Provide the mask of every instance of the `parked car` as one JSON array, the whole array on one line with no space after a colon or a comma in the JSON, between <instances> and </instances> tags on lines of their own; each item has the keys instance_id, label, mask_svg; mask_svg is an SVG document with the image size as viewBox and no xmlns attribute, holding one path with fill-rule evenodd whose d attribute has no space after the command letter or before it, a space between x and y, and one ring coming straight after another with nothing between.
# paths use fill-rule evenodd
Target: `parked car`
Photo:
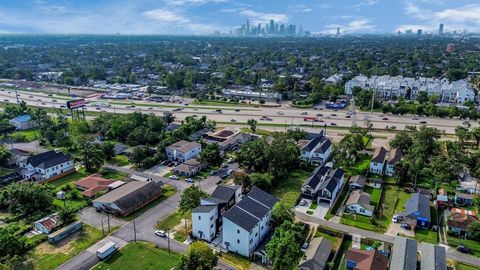
<instances>
[{"instance_id":1,"label":"parked car","mask_svg":"<svg viewBox=\"0 0 480 270\"><path fill-rule=\"evenodd\" d=\"M210 175L212 175L212 176L216 174L218 172L216 170L212 170L211 172L210 170Z\"/></svg>"},{"instance_id":2,"label":"parked car","mask_svg":"<svg viewBox=\"0 0 480 270\"><path fill-rule=\"evenodd\" d=\"M233 163L234 161L234 159L232 158L230 158L226 161L229 163Z\"/></svg>"},{"instance_id":3,"label":"parked car","mask_svg":"<svg viewBox=\"0 0 480 270\"><path fill-rule=\"evenodd\" d=\"M399 219L399 217L396 213L394 216L393 214L392 221L394 223L398 223Z\"/></svg>"},{"instance_id":4,"label":"parked car","mask_svg":"<svg viewBox=\"0 0 480 270\"><path fill-rule=\"evenodd\" d=\"M406 230L411 230L412 228L409 224L405 223L402 223L401 228L402 228Z\"/></svg>"},{"instance_id":5,"label":"parked car","mask_svg":"<svg viewBox=\"0 0 480 270\"><path fill-rule=\"evenodd\" d=\"M172 175L168 178L174 180L178 180L179 178L179 177L175 175Z\"/></svg>"},{"instance_id":6,"label":"parked car","mask_svg":"<svg viewBox=\"0 0 480 270\"><path fill-rule=\"evenodd\" d=\"M163 238L167 236L165 231L161 230L155 230L154 234L160 237L164 237Z\"/></svg>"},{"instance_id":7,"label":"parked car","mask_svg":"<svg viewBox=\"0 0 480 270\"><path fill-rule=\"evenodd\" d=\"M308 242L304 242L304 243L301 248L302 251L306 251L308 249L309 243Z\"/></svg>"},{"instance_id":8,"label":"parked car","mask_svg":"<svg viewBox=\"0 0 480 270\"><path fill-rule=\"evenodd\" d=\"M184 180L188 183L192 183L195 181L191 178L187 178Z\"/></svg>"},{"instance_id":9,"label":"parked car","mask_svg":"<svg viewBox=\"0 0 480 270\"><path fill-rule=\"evenodd\" d=\"M305 199L302 199L299 204L299 205L304 206L308 203L307 202Z\"/></svg>"},{"instance_id":10,"label":"parked car","mask_svg":"<svg viewBox=\"0 0 480 270\"><path fill-rule=\"evenodd\" d=\"M329 124L332 126L337 126L337 124L333 122Z\"/></svg>"},{"instance_id":11,"label":"parked car","mask_svg":"<svg viewBox=\"0 0 480 270\"><path fill-rule=\"evenodd\" d=\"M457 251L459 251L459 252L468 254L470 253L470 249L462 245L458 245L460 246L457 246Z\"/></svg>"}]
</instances>

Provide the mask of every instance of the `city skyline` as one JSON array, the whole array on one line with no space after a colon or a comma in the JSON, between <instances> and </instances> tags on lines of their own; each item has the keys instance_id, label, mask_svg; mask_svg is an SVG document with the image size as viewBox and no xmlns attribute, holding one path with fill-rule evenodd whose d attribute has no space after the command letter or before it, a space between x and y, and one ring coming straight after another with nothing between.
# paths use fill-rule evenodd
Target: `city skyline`
<instances>
[{"instance_id":1,"label":"city skyline","mask_svg":"<svg viewBox=\"0 0 480 270\"><path fill-rule=\"evenodd\" d=\"M411 28L414 33L421 29L422 34L431 33L438 34L439 24L444 23L443 33L462 32L466 29L470 32L480 32L480 21L476 18L480 12L480 3L472 0L449 1L439 0L426 0L418 1L404 0L395 2L383 0L327 0L320 3L308 0L297 1L293 4L285 0L266 0L261 2L241 0L237 1L227 0L143 0L139 1L113 0L96 1L92 0L35 0L15 1L8 0L0 2L0 34L43 34L179 34L212 34L216 32L224 34L232 33L248 20L252 25L265 27L272 20L281 25L297 25L296 32L301 26L313 34L327 34L336 35L339 28L342 34L355 34L362 33L377 34L405 32Z\"/></svg>"}]
</instances>

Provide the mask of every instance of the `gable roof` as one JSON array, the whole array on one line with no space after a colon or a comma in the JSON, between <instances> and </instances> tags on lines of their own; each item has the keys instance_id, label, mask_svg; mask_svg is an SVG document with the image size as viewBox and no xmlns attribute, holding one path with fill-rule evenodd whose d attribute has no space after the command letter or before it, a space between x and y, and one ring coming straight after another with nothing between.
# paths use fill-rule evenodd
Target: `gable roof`
<instances>
[{"instance_id":1,"label":"gable roof","mask_svg":"<svg viewBox=\"0 0 480 270\"><path fill-rule=\"evenodd\" d=\"M417 263L417 241L415 240L403 237L397 236L394 241L394 243L390 265L390 270L407 270L416 269Z\"/></svg>"},{"instance_id":2,"label":"gable roof","mask_svg":"<svg viewBox=\"0 0 480 270\"><path fill-rule=\"evenodd\" d=\"M371 198L370 194L367 193L360 190L354 190L356 191L352 191L347 201L346 205L357 204L361 205L362 207L371 211L373 211L375 207L371 205Z\"/></svg>"},{"instance_id":3,"label":"gable roof","mask_svg":"<svg viewBox=\"0 0 480 270\"><path fill-rule=\"evenodd\" d=\"M235 196L235 192L241 187L237 186L228 186L218 185L211 195L213 198L220 200L224 202L227 202L231 200L231 198Z\"/></svg>"},{"instance_id":4,"label":"gable roof","mask_svg":"<svg viewBox=\"0 0 480 270\"><path fill-rule=\"evenodd\" d=\"M341 177L342 177L344 173L342 169L338 168L335 169L330 171L330 172L326 178L322 183L320 187L321 190L324 189L328 190L329 192L333 192L338 185L341 184Z\"/></svg>"},{"instance_id":5,"label":"gable roof","mask_svg":"<svg viewBox=\"0 0 480 270\"><path fill-rule=\"evenodd\" d=\"M388 267L388 258L376 250L360 250L351 248L347 251L346 258L347 261L352 261L356 263L355 270L386 270Z\"/></svg>"},{"instance_id":6,"label":"gable roof","mask_svg":"<svg viewBox=\"0 0 480 270\"><path fill-rule=\"evenodd\" d=\"M318 186L321 181L322 176L326 174L328 172L329 168L325 165L318 167L312 172L312 173L305 181L303 185L304 186L309 186L313 189L314 189Z\"/></svg>"},{"instance_id":7,"label":"gable roof","mask_svg":"<svg viewBox=\"0 0 480 270\"><path fill-rule=\"evenodd\" d=\"M26 164L30 164L34 167L36 167L44 169L52 167L63 163L71 160L71 156L62 152L56 152L55 150L51 150L34 156L28 157L26 161Z\"/></svg>"},{"instance_id":8,"label":"gable roof","mask_svg":"<svg viewBox=\"0 0 480 270\"><path fill-rule=\"evenodd\" d=\"M212 210L217 208L217 206L215 205L201 205L197 206L194 210L193 208L192 212L197 213L208 213Z\"/></svg>"},{"instance_id":9,"label":"gable roof","mask_svg":"<svg viewBox=\"0 0 480 270\"><path fill-rule=\"evenodd\" d=\"M420 261L421 270L428 270L432 269L439 270L447 270L446 259L446 252L445 247L437 246L429 243L423 242L421 249L421 263Z\"/></svg>"},{"instance_id":10,"label":"gable roof","mask_svg":"<svg viewBox=\"0 0 480 270\"><path fill-rule=\"evenodd\" d=\"M325 139L315 151L315 153L324 153L330 148L332 144L331 140L327 139Z\"/></svg>"},{"instance_id":11,"label":"gable roof","mask_svg":"<svg viewBox=\"0 0 480 270\"><path fill-rule=\"evenodd\" d=\"M35 222L36 225L37 223L42 225L49 231L53 230L54 229L60 225L60 221L59 217L56 213L45 217Z\"/></svg>"},{"instance_id":12,"label":"gable roof","mask_svg":"<svg viewBox=\"0 0 480 270\"><path fill-rule=\"evenodd\" d=\"M182 140L168 146L167 149L174 150L184 153L188 152L198 147L201 147L201 145L195 142L190 142L183 140Z\"/></svg>"},{"instance_id":13,"label":"gable roof","mask_svg":"<svg viewBox=\"0 0 480 270\"><path fill-rule=\"evenodd\" d=\"M360 175L354 175L356 176L352 176L349 180L349 184L356 184L362 187L364 187L366 182L366 178L364 176Z\"/></svg>"},{"instance_id":14,"label":"gable roof","mask_svg":"<svg viewBox=\"0 0 480 270\"><path fill-rule=\"evenodd\" d=\"M406 202L404 206L405 210L401 213L402 216L407 217L413 219L415 219L419 217L426 219L430 222L431 221L429 197L423 194L419 193L414 193Z\"/></svg>"},{"instance_id":15,"label":"gable roof","mask_svg":"<svg viewBox=\"0 0 480 270\"><path fill-rule=\"evenodd\" d=\"M388 154L388 158L387 163L390 164L395 164L396 162L401 160L402 156L400 149L395 148L397 149L392 149Z\"/></svg>"},{"instance_id":16,"label":"gable roof","mask_svg":"<svg viewBox=\"0 0 480 270\"><path fill-rule=\"evenodd\" d=\"M248 212L259 219L261 219L268 213L270 209L267 207L257 202L249 197L246 197L236 204L236 206Z\"/></svg>"},{"instance_id":17,"label":"gable roof","mask_svg":"<svg viewBox=\"0 0 480 270\"><path fill-rule=\"evenodd\" d=\"M385 160L387 154L387 150L382 146L382 147L376 149L372 157L371 162L379 163L383 163Z\"/></svg>"},{"instance_id":18,"label":"gable roof","mask_svg":"<svg viewBox=\"0 0 480 270\"><path fill-rule=\"evenodd\" d=\"M114 180L113 180L102 178L100 174L93 174L80 180L75 183L75 185L85 189L82 193L82 195L89 197L95 196L98 192L105 191L109 189L109 185L115 182Z\"/></svg>"},{"instance_id":19,"label":"gable roof","mask_svg":"<svg viewBox=\"0 0 480 270\"><path fill-rule=\"evenodd\" d=\"M254 186L251 191L247 194L247 196L260 203L271 209L272 209L275 204L280 200L278 199L272 195Z\"/></svg>"},{"instance_id":20,"label":"gable roof","mask_svg":"<svg viewBox=\"0 0 480 270\"><path fill-rule=\"evenodd\" d=\"M321 237L311 239L309 247L305 253L305 260L301 261L298 267L304 269L314 270L319 269L324 269L331 254L333 245L331 241L325 238Z\"/></svg>"},{"instance_id":21,"label":"gable roof","mask_svg":"<svg viewBox=\"0 0 480 270\"><path fill-rule=\"evenodd\" d=\"M466 231L469 225L480 220L478 218L475 214L475 212L464 209L452 208L450 212L450 216L448 217L447 224L449 227L458 228Z\"/></svg>"},{"instance_id":22,"label":"gable roof","mask_svg":"<svg viewBox=\"0 0 480 270\"><path fill-rule=\"evenodd\" d=\"M244 229L249 232L251 231L260 220L254 216L242 209L242 208L234 206L223 215L223 218L230 220L233 223Z\"/></svg>"}]
</instances>

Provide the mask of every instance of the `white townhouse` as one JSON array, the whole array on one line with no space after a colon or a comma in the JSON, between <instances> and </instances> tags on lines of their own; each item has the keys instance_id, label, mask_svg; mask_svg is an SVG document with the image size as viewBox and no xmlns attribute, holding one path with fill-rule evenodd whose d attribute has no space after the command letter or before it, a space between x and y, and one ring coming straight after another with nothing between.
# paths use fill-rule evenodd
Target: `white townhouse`
<instances>
[{"instance_id":1,"label":"white townhouse","mask_svg":"<svg viewBox=\"0 0 480 270\"><path fill-rule=\"evenodd\" d=\"M249 193L242 198L243 199L223 215L223 247L229 251L234 252L246 257L251 257L270 229L271 214L274 206L279 200L270 194L258 188L254 187Z\"/></svg>"},{"instance_id":2,"label":"white townhouse","mask_svg":"<svg viewBox=\"0 0 480 270\"><path fill-rule=\"evenodd\" d=\"M336 199L339 192L343 186L344 182L344 174L343 170L339 168L333 169L333 165L331 162L319 167L317 167L307 179L306 179L301 188L302 196L315 200L319 203L327 203L331 206Z\"/></svg>"},{"instance_id":3,"label":"white townhouse","mask_svg":"<svg viewBox=\"0 0 480 270\"><path fill-rule=\"evenodd\" d=\"M325 137L323 131L322 131L300 148L301 155L301 159L307 161L313 165L323 165L331 156L333 152L333 145L331 140Z\"/></svg>"},{"instance_id":4,"label":"white townhouse","mask_svg":"<svg viewBox=\"0 0 480 270\"><path fill-rule=\"evenodd\" d=\"M376 149L370 163L370 172L377 174L391 176L395 175L395 164L402 159L402 152L398 149L394 149L387 151L383 146Z\"/></svg>"},{"instance_id":5,"label":"white townhouse","mask_svg":"<svg viewBox=\"0 0 480 270\"><path fill-rule=\"evenodd\" d=\"M42 182L48 180L53 177L67 173L75 171L74 162L69 155L62 152L56 152L55 150L51 150L40 154L22 159L17 162L17 164L20 168L19 174L20 173L24 179L31 179L37 182Z\"/></svg>"},{"instance_id":6,"label":"white townhouse","mask_svg":"<svg viewBox=\"0 0 480 270\"><path fill-rule=\"evenodd\" d=\"M183 140L181 140L171 145L166 148L166 155L168 160L173 161L185 162L186 161L198 157L201 151L201 145L198 143L194 142L190 142Z\"/></svg>"},{"instance_id":7,"label":"white townhouse","mask_svg":"<svg viewBox=\"0 0 480 270\"><path fill-rule=\"evenodd\" d=\"M382 146L382 147L376 149L373 155L370 163L370 167L369 171L373 173L383 175L384 167L384 162L386 158L387 154L387 150Z\"/></svg>"},{"instance_id":8,"label":"white townhouse","mask_svg":"<svg viewBox=\"0 0 480 270\"><path fill-rule=\"evenodd\" d=\"M417 78L412 78L400 76L391 76L387 75L379 76L373 76L369 78L363 75L358 75L345 84L345 93L351 95L354 87L359 87L364 90L373 89L380 98L387 99L391 99L394 97L404 97L411 100L416 100L420 92L426 92L428 96L437 95L441 102L462 104L466 101L475 99L475 94L470 83L466 79L450 82L446 78L442 79L421 77Z\"/></svg>"},{"instance_id":9,"label":"white townhouse","mask_svg":"<svg viewBox=\"0 0 480 270\"><path fill-rule=\"evenodd\" d=\"M192 211L192 234L195 238L204 240L210 243L215 238L222 225L222 215L228 210L241 200L242 196L241 190L241 186L226 186L218 185L210 197L200 199L200 205L193 210Z\"/></svg>"}]
</instances>

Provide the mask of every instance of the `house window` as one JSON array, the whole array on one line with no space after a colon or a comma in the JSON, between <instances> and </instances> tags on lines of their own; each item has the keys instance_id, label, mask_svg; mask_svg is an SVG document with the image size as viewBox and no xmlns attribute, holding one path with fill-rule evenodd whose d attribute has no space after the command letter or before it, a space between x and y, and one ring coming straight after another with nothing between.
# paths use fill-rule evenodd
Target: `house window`
<instances>
[{"instance_id":1,"label":"house window","mask_svg":"<svg viewBox=\"0 0 480 270\"><path fill-rule=\"evenodd\" d=\"M237 228L237 234L240 234L240 232Z\"/></svg>"},{"instance_id":2,"label":"house window","mask_svg":"<svg viewBox=\"0 0 480 270\"><path fill-rule=\"evenodd\" d=\"M198 216L198 220L201 220L201 216Z\"/></svg>"},{"instance_id":3,"label":"house window","mask_svg":"<svg viewBox=\"0 0 480 270\"><path fill-rule=\"evenodd\" d=\"M359 212L360 210L360 213L365 213L365 210L362 208L360 208Z\"/></svg>"},{"instance_id":4,"label":"house window","mask_svg":"<svg viewBox=\"0 0 480 270\"><path fill-rule=\"evenodd\" d=\"M240 240L238 238L237 241L238 245L240 242Z\"/></svg>"},{"instance_id":5,"label":"house window","mask_svg":"<svg viewBox=\"0 0 480 270\"><path fill-rule=\"evenodd\" d=\"M210 228L213 228L213 224L212 225L211 223Z\"/></svg>"}]
</instances>

